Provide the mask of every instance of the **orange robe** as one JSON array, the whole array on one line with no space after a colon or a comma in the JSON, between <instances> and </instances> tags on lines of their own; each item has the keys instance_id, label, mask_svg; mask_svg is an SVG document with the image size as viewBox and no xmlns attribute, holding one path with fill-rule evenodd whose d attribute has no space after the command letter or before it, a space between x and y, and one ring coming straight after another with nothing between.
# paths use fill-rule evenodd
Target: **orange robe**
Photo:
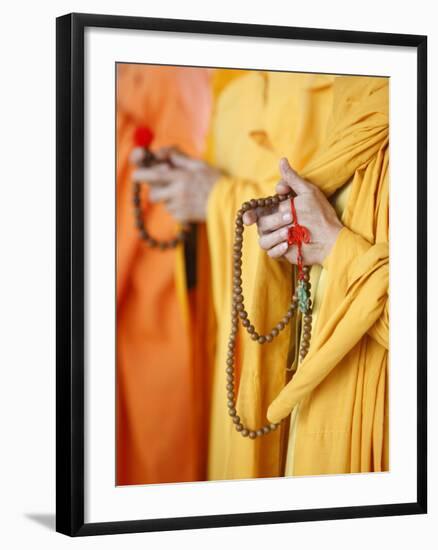
<instances>
[{"instance_id":1,"label":"orange robe","mask_svg":"<svg viewBox=\"0 0 438 550\"><path fill-rule=\"evenodd\" d=\"M156 136L151 148L174 144L189 155L201 156L209 121L211 105L210 75L207 69L201 69L122 64L118 66L117 91L117 395L117 485L191 481L204 477L205 461L201 416L206 414L199 406L196 395L200 383L191 358L190 330L176 282L177 256L182 251L149 249L142 243L134 226L130 153L133 147L133 132L140 125L151 126ZM146 191L145 214L149 231L159 239L168 239L176 233L176 225L161 205L148 204Z\"/></svg>"}]
</instances>

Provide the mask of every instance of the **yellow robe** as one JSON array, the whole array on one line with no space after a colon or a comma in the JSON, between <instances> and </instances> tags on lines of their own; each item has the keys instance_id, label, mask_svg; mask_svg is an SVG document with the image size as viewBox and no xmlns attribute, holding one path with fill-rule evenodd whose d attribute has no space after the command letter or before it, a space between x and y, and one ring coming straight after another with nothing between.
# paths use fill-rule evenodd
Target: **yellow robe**
<instances>
[{"instance_id":1,"label":"yellow robe","mask_svg":"<svg viewBox=\"0 0 438 550\"><path fill-rule=\"evenodd\" d=\"M286 445L293 454L292 473L296 475L383 470L387 468L387 433L388 245L388 83L385 79L254 72L233 82L221 95L217 103L213 129L214 161L228 174L215 187L209 201L207 222L213 277L213 299L217 319L216 360L214 365L208 479L283 476ZM268 420L279 421L294 411L293 443L288 443L284 428L254 441L242 438L234 429L226 412L225 377L227 338L230 330L231 276L231 254L235 213L244 200L273 193L278 174L278 158L287 155L293 166L329 196L352 178L351 190L343 216L344 228L323 267L325 290L308 355L285 388L289 346L299 327L293 323L271 344L260 346L239 330L237 357L238 389L237 408L243 422L256 429ZM259 248L255 228L245 230L243 257L243 290L250 318L259 333L265 333L283 316L290 301L292 266L268 258Z\"/></svg>"}]
</instances>

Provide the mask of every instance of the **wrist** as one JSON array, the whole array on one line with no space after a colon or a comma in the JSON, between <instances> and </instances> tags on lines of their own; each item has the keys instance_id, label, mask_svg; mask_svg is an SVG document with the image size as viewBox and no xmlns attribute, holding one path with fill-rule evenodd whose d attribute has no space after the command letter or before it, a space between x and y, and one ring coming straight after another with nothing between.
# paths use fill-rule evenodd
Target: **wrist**
<instances>
[{"instance_id":1,"label":"wrist","mask_svg":"<svg viewBox=\"0 0 438 550\"><path fill-rule=\"evenodd\" d=\"M336 223L331 225L326 233L326 241L323 253L323 256L320 262L322 266L330 254L337 240L340 233L344 226L338 219Z\"/></svg>"}]
</instances>

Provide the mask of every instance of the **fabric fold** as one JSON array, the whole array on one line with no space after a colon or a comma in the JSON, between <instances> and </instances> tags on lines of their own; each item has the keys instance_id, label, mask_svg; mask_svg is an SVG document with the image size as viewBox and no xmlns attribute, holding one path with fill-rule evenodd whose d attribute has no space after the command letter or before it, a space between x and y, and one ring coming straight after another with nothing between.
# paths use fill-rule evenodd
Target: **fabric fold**
<instances>
[{"instance_id":1,"label":"fabric fold","mask_svg":"<svg viewBox=\"0 0 438 550\"><path fill-rule=\"evenodd\" d=\"M386 302L388 289L388 245L382 244L372 245L354 261L348 273L346 291L345 295L333 314L313 341L309 353L292 380L281 392L268 409L268 419L272 422L278 422L290 413L295 406L319 384L344 358L380 317ZM351 240L362 239L345 228L340 233L329 264L336 264L342 251L351 248ZM354 243L353 250L358 245Z\"/></svg>"}]
</instances>

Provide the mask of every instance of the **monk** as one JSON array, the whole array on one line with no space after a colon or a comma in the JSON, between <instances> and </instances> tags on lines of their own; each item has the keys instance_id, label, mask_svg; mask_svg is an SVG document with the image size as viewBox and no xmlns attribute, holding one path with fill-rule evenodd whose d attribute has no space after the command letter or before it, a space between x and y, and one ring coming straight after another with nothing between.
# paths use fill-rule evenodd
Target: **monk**
<instances>
[{"instance_id":1,"label":"monk","mask_svg":"<svg viewBox=\"0 0 438 550\"><path fill-rule=\"evenodd\" d=\"M271 345L259 346L239 329L237 363L237 410L242 423L255 429L269 422L281 425L275 432L255 440L243 439L226 416L225 371L230 321L223 306L217 372L217 397L213 417L209 464L211 477L222 478L261 477L379 471L388 469L388 405L387 401L388 305L388 80L379 78L277 74L267 75L267 87L263 90L262 79L255 74L236 84L221 101L228 109L216 117L217 133L227 139L223 125L236 125L237 108L233 114L231 106L242 94L259 102L251 121L246 113L245 121L265 151L242 156L233 177L227 176L216 185L209 199L208 218L213 256L224 273L231 270L231 249L234 232L232 215L226 224L219 214L227 210L236 213L243 201L274 193L272 173L262 168L268 153L289 158L294 170L284 160L281 166L282 181L276 192L294 191L299 221L310 230L311 243L303 246L304 263L312 266L310 273L313 325L310 347L306 358L301 361L298 352L302 336L301 319L298 315ZM242 264L243 294L250 319L260 334L266 334L284 316L291 298L291 282L297 250L285 243L285 235L292 221L289 202L283 202L276 213L271 210L247 212L244 221L250 225L257 221L258 233L246 230ZM217 305L230 302L232 287L230 279L222 276L215 288ZM226 234L219 243L214 237L220 227ZM277 170L276 159L270 166ZM282 263L271 258L285 258Z\"/></svg>"},{"instance_id":2,"label":"monk","mask_svg":"<svg viewBox=\"0 0 438 550\"><path fill-rule=\"evenodd\" d=\"M388 342L388 80L381 78L275 73L252 71L231 82L216 100L208 163L198 164L198 173L211 174L206 210L212 278L212 293L216 322L216 349L213 381L208 466L208 479L224 479L378 471L388 469L387 364ZM232 254L235 216L244 201L273 194L278 178L278 158L287 157L295 170L284 160L281 166L282 181L276 191L297 193L297 213L310 230L311 242L304 246L304 260L311 268L310 273L313 325L310 347L306 358L300 361L298 350L303 336L299 314L269 346L253 342L244 331L238 328L234 386L237 394L236 407L240 422L254 431L269 422L280 428L253 440L228 416L237 414L227 404L226 373L232 290ZM256 224L259 232L247 227L242 255L242 287L247 311L259 334L266 334L285 315L294 289L296 250L284 243L292 219L289 204L284 202L276 211L253 210L245 214L245 224ZM220 169L222 175L214 181L208 165Z\"/></svg>"},{"instance_id":3,"label":"monk","mask_svg":"<svg viewBox=\"0 0 438 550\"><path fill-rule=\"evenodd\" d=\"M199 405L203 401L196 398L199 374L193 365L190 337L190 300L186 286L182 247L164 251L148 248L141 240L135 227L132 201L133 169L130 159L134 146L133 135L138 126L149 126L155 134L152 149L173 145L194 158L202 154L211 111L210 77L208 70L128 64L119 64L117 71L117 485L193 481L205 478L205 432L199 419L206 415ZM177 223L161 204L151 202L145 186L144 211L149 231L158 239L171 239L178 230Z\"/></svg>"}]
</instances>

